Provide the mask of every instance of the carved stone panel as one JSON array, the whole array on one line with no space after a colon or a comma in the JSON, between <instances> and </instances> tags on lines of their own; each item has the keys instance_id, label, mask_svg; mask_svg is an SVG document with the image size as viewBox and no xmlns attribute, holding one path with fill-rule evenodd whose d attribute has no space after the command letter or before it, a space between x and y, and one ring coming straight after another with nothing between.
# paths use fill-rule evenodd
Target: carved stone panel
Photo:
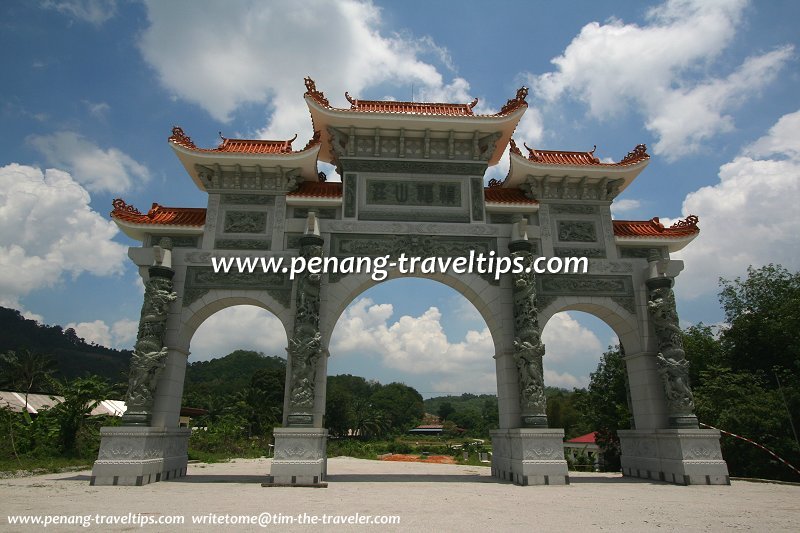
<instances>
[{"instance_id":1,"label":"carved stone panel","mask_svg":"<svg viewBox=\"0 0 800 533\"><path fill-rule=\"evenodd\" d=\"M275 195L255 194L224 194L222 197L222 204L247 205L274 205L275 201Z\"/></svg>"},{"instance_id":2,"label":"carved stone panel","mask_svg":"<svg viewBox=\"0 0 800 533\"><path fill-rule=\"evenodd\" d=\"M559 296L607 296L631 314L636 314L635 302L631 277L619 275L576 275L566 274L548 275L544 274L537 276L537 281L540 307L544 308L551 303Z\"/></svg>"},{"instance_id":3,"label":"carved stone panel","mask_svg":"<svg viewBox=\"0 0 800 533\"><path fill-rule=\"evenodd\" d=\"M212 289L227 289L264 290L285 307L289 307L291 296L292 284L287 275L274 273L264 273L260 271L252 273L244 273L234 272L233 268L229 273L215 273L211 267L202 266L191 266L186 268L186 279L184 285L183 305L188 306Z\"/></svg>"},{"instance_id":4,"label":"carved stone panel","mask_svg":"<svg viewBox=\"0 0 800 533\"><path fill-rule=\"evenodd\" d=\"M554 214L573 214L590 215L597 214L598 210L597 206L578 204L550 204L550 212Z\"/></svg>"},{"instance_id":5,"label":"carved stone panel","mask_svg":"<svg viewBox=\"0 0 800 533\"><path fill-rule=\"evenodd\" d=\"M344 196L343 200L344 208L344 217L355 217L357 194L357 175L349 173L345 175L344 184Z\"/></svg>"},{"instance_id":6,"label":"carved stone panel","mask_svg":"<svg viewBox=\"0 0 800 533\"><path fill-rule=\"evenodd\" d=\"M266 231L267 219L267 213L260 211L227 211L225 217L223 231L226 233L263 233Z\"/></svg>"},{"instance_id":7,"label":"carved stone panel","mask_svg":"<svg viewBox=\"0 0 800 533\"><path fill-rule=\"evenodd\" d=\"M564 242L597 242L597 235L595 223L590 221L558 221L558 240Z\"/></svg>"},{"instance_id":8,"label":"carved stone panel","mask_svg":"<svg viewBox=\"0 0 800 533\"><path fill-rule=\"evenodd\" d=\"M482 178L470 178L472 219L476 221L484 221L484 203L483 182Z\"/></svg>"},{"instance_id":9,"label":"carved stone panel","mask_svg":"<svg viewBox=\"0 0 800 533\"><path fill-rule=\"evenodd\" d=\"M566 247L554 247L554 255L557 257L577 257L600 258L606 257L605 249L601 248L588 248Z\"/></svg>"},{"instance_id":10,"label":"carved stone panel","mask_svg":"<svg viewBox=\"0 0 800 533\"><path fill-rule=\"evenodd\" d=\"M269 240L257 239L217 239L215 245L216 249L227 250L270 250L271 245Z\"/></svg>"},{"instance_id":11,"label":"carved stone panel","mask_svg":"<svg viewBox=\"0 0 800 533\"><path fill-rule=\"evenodd\" d=\"M366 205L381 205L458 207L462 206L461 189L461 184L453 181L419 181L376 179L367 179L365 183L366 187Z\"/></svg>"},{"instance_id":12,"label":"carved stone panel","mask_svg":"<svg viewBox=\"0 0 800 533\"><path fill-rule=\"evenodd\" d=\"M196 248L199 243L199 237L195 236L179 235L171 235L167 236L163 235L149 235L149 245L152 246L157 245L160 240L165 237L171 239L173 248Z\"/></svg>"}]
</instances>

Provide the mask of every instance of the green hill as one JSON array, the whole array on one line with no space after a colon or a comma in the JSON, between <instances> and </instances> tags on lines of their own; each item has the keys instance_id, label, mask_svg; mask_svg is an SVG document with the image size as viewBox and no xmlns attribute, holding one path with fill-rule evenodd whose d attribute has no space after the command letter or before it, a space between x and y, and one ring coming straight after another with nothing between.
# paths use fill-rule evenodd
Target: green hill
<instances>
[{"instance_id":1,"label":"green hill","mask_svg":"<svg viewBox=\"0 0 800 533\"><path fill-rule=\"evenodd\" d=\"M132 351L127 350L118 350L86 342L70 328L65 330L60 326L43 325L34 320L25 319L18 310L0 307L0 354L12 350L20 350L25 349L48 356L55 362L56 370L55 376L61 378L72 378L90 375L99 375L113 382L126 381L124 374L127 372Z\"/></svg>"}]
</instances>

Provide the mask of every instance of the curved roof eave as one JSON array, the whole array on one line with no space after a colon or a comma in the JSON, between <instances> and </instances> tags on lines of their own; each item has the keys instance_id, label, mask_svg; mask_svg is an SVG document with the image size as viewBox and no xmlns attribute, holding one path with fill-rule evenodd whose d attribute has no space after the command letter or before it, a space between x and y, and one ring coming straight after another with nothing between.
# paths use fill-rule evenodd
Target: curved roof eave
<instances>
[{"instance_id":1,"label":"curved roof eave","mask_svg":"<svg viewBox=\"0 0 800 533\"><path fill-rule=\"evenodd\" d=\"M634 245L638 247L646 246L661 247L666 245L670 253L677 252L685 247L699 235L699 231L691 235L678 237L651 237L615 236L615 243L621 246L630 245Z\"/></svg>"},{"instance_id":2,"label":"curved roof eave","mask_svg":"<svg viewBox=\"0 0 800 533\"><path fill-rule=\"evenodd\" d=\"M171 141L169 143L186 170L200 190L206 191L205 185L201 181L195 168L195 164L210 165L216 164L225 165L237 164L246 165L255 165L259 164L265 167L284 166L295 166L301 168L301 176L308 181L314 181L318 180L317 169L317 161L322 144L318 142L312 146L296 152L275 154L264 154L225 152L203 151L193 150Z\"/></svg>"},{"instance_id":3,"label":"curved roof eave","mask_svg":"<svg viewBox=\"0 0 800 533\"><path fill-rule=\"evenodd\" d=\"M326 126L376 128L422 130L429 129L442 131L451 130L468 133L478 130L488 133L500 130L501 136L496 143L494 152L487 162L490 166L498 163L519 121L527 108L527 103L505 114L460 116L456 115L427 115L393 112L361 112L324 106L307 93L304 97L307 103L312 119L313 128L321 133L321 149L319 158L328 163L334 159L330 153L330 137Z\"/></svg>"}]
</instances>

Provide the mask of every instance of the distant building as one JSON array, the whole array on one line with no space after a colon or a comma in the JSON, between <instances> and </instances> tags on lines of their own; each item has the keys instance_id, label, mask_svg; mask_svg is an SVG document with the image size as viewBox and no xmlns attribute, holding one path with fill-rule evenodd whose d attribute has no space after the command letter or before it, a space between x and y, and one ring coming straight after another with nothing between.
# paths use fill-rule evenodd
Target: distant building
<instances>
[{"instance_id":1,"label":"distant building","mask_svg":"<svg viewBox=\"0 0 800 533\"><path fill-rule=\"evenodd\" d=\"M0 408L8 408L13 412L22 412L25 410L32 415L36 415L41 411L46 410L64 401L63 396L44 394L28 394L27 410L26 408L25 397L25 392L0 391ZM90 416L101 415L122 416L126 409L125 404L122 400L103 400L90 412Z\"/></svg>"},{"instance_id":2,"label":"distant building","mask_svg":"<svg viewBox=\"0 0 800 533\"><path fill-rule=\"evenodd\" d=\"M443 424L424 424L416 427L408 431L410 434L433 435L441 435L443 432Z\"/></svg>"},{"instance_id":3,"label":"distant building","mask_svg":"<svg viewBox=\"0 0 800 533\"><path fill-rule=\"evenodd\" d=\"M592 461L595 471L599 471L601 464L601 455L599 446L596 442L596 438L597 432L593 432L568 440L564 444L564 448L565 456L572 459L576 459L581 452L585 453Z\"/></svg>"},{"instance_id":4,"label":"distant building","mask_svg":"<svg viewBox=\"0 0 800 533\"><path fill-rule=\"evenodd\" d=\"M28 413L33 416L64 401L63 396L44 394L28 394L27 409ZM14 412L22 412L26 409L25 392L0 391L0 409L7 408ZM120 417L126 412L125 402L121 400L102 400L92 410L89 414L90 416L105 415ZM190 418L207 414L207 410L198 408L182 407L180 413L180 427L189 427Z\"/></svg>"}]
</instances>

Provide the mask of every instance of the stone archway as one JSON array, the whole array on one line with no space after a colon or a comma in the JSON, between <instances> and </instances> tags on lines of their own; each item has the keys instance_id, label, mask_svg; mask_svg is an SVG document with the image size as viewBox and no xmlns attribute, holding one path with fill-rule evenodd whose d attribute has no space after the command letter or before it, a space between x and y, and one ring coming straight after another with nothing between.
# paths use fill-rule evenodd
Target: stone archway
<instances>
[{"instance_id":1,"label":"stone archway","mask_svg":"<svg viewBox=\"0 0 800 533\"><path fill-rule=\"evenodd\" d=\"M610 204L644 169L651 158L641 144L616 163L602 163L592 152L529 150L526 157L510 137L528 105L524 86L495 114L475 115L472 104L390 103L349 98L350 108L335 108L307 77L305 98L316 132L303 149L293 150L291 141L225 139L217 148L201 149L177 126L168 141L196 186L209 195L206 209L154 206L145 214L117 198L111 217L127 235L143 243L128 252L147 283L126 401L130 407L121 429L105 428L92 482L99 484L142 484L185 473L187 433L175 428L190 338L204 317L236 301L268 307L281 321L288 335L287 381L283 427L275 429L276 451L269 478L279 484L320 484L326 476L326 431L323 427L327 347L336 317L372 281L356 274L302 272L294 279L285 271L218 271L218 260L246 256L256 261L328 258L460 257L482 254L532 265L540 259L586 258L583 273L537 275L524 271L499 277L441 273L430 277L456 289L475 305L488 323L495 343L500 427L494 434L493 475L522 485L568 483L562 448L563 430L548 427L542 367L541 325L558 309L581 308L606 319L625 344L629 372L641 386L633 394L637 428L622 435L624 473L683 483L726 483L727 470L719 451L719 432L697 429L672 286L683 265L669 257L699 234L694 215L667 228L657 218L647 221L613 221ZM511 163L506 179L483 185L487 168L497 163L508 145ZM343 182L328 182L316 167L319 160L334 164Z\"/></svg>"}]
</instances>

